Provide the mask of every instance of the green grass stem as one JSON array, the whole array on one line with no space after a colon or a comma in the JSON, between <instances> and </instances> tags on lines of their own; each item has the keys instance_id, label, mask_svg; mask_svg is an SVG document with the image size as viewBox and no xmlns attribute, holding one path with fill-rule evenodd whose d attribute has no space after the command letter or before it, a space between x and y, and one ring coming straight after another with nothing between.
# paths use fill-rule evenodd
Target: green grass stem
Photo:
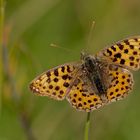
<instances>
[{"instance_id":1,"label":"green grass stem","mask_svg":"<svg viewBox=\"0 0 140 140\"><path fill-rule=\"evenodd\" d=\"M90 121L90 117L91 113L89 111L87 114L87 118L86 122L85 127L84 140L89 140L89 133Z\"/></svg>"}]
</instances>

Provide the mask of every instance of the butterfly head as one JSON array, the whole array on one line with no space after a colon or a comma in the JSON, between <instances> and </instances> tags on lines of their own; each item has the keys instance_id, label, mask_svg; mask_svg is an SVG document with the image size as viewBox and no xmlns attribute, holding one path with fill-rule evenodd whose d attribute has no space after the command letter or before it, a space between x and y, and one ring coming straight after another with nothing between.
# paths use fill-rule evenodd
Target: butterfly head
<instances>
[{"instance_id":1,"label":"butterfly head","mask_svg":"<svg viewBox=\"0 0 140 140\"><path fill-rule=\"evenodd\" d=\"M87 52L86 51L82 51L81 54L81 60L85 62L86 61L90 59L94 59L95 60L96 59L95 56L91 55Z\"/></svg>"}]
</instances>

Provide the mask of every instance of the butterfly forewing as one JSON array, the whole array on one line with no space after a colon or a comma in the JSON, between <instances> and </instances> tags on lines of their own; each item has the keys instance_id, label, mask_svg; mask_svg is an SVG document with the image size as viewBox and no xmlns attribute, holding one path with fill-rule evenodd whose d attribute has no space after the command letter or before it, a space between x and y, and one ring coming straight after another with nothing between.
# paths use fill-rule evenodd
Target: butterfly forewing
<instances>
[{"instance_id":1,"label":"butterfly forewing","mask_svg":"<svg viewBox=\"0 0 140 140\"><path fill-rule=\"evenodd\" d=\"M48 96L54 99L59 100L63 100L65 97L67 93L68 95L69 90L68 89L70 85L74 75L76 68L75 70L76 64L74 63L69 63L71 64L66 64L59 66L47 71L36 78L30 83L30 89L38 95L41 96Z\"/></svg>"},{"instance_id":2,"label":"butterfly forewing","mask_svg":"<svg viewBox=\"0 0 140 140\"><path fill-rule=\"evenodd\" d=\"M119 65L130 69L137 70L140 68L140 36L136 36L138 37L134 37L130 38L120 41L113 45L104 49L97 54L97 56L108 61L109 62L114 63Z\"/></svg>"}]
</instances>

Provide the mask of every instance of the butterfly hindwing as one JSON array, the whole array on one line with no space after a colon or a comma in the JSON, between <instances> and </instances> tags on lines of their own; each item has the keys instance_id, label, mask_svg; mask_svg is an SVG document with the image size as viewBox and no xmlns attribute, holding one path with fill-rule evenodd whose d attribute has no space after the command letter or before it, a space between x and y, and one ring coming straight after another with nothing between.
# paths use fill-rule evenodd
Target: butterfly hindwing
<instances>
[{"instance_id":1,"label":"butterfly hindwing","mask_svg":"<svg viewBox=\"0 0 140 140\"><path fill-rule=\"evenodd\" d=\"M67 96L67 100L69 101L72 106L78 110L89 112L98 108L104 105L103 104L103 103L100 97L96 94L95 95L95 91L94 89L86 77L82 76L78 76L76 79L76 80L70 91L70 92Z\"/></svg>"},{"instance_id":2,"label":"butterfly hindwing","mask_svg":"<svg viewBox=\"0 0 140 140\"><path fill-rule=\"evenodd\" d=\"M132 90L133 86L133 75L127 70L123 68L114 66L113 64L111 67L110 65L110 68L109 73L112 80L111 79L110 84L108 88L107 92L106 96L107 95L108 102L111 102L116 101L122 99L127 96L130 91Z\"/></svg>"}]
</instances>

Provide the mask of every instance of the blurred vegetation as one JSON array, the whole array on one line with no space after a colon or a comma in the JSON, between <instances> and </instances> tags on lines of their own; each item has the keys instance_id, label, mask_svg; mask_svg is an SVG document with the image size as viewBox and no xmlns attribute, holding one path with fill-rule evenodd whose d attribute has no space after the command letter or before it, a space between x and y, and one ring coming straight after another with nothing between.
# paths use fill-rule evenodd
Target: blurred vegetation
<instances>
[{"instance_id":1,"label":"blurred vegetation","mask_svg":"<svg viewBox=\"0 0 140 140\"><path fill-rule=\"evenodd\" d=\"M0 0L0 54L1 58L0 63L0 134L0 140L65 140L82 140L84 133L84 127L86 119L86 113L77 111L71 107L67 101L58 102L45 97L36 97L29 91L28 86L30 82L35 76L48 69L66 62L79 60L81 50L87 49L87 41L92 21L95 20L95 26L88 50L94 54L105 46L124 38L135 35L140 35L140 0L86 0L35 0ZM135 80L135 84L133 92L129 97L122 101L117 102L93 112L91 118L90 135L90 139L95 140L140 140L140 112L139 108L140 90L140 72L135 72L134 76ZM68 52L63 49L50 47L50 43L54 43L63 48L71 50L71 52Z\"/></svg>"}]
</instances>

